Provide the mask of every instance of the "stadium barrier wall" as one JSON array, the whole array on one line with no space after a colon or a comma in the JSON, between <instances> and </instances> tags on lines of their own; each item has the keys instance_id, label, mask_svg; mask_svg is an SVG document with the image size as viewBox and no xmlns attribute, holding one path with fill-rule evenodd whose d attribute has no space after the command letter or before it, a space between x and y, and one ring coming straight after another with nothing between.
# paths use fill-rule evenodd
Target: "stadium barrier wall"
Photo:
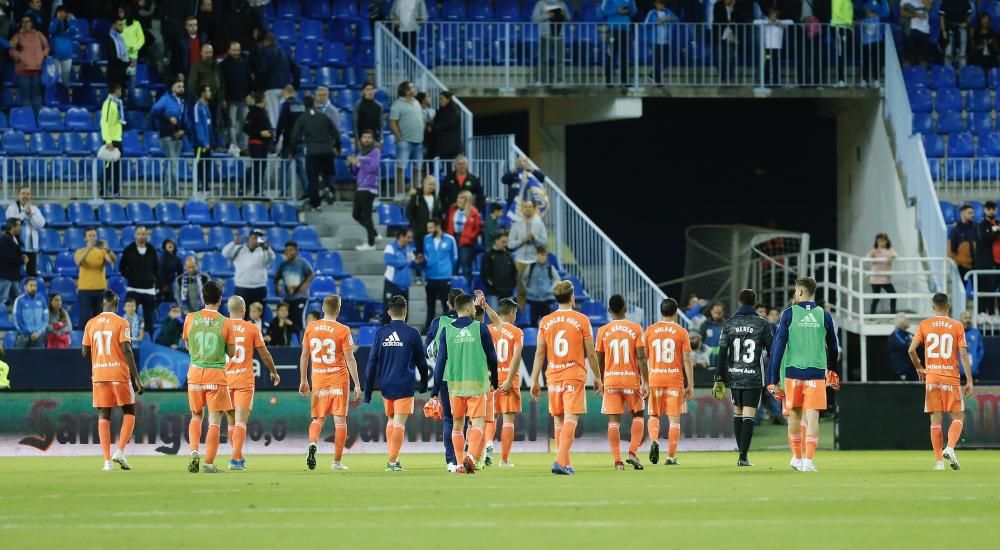
<instances>
[{"instance_id":1,"label":"stadium barrier wall","mask_svg":"<svg viewBox=\"0 0 1000 550\"><path fill-rule=\"evenodd\" d=\"M835 447L842 450L930 450L928 416L924 411L924 387L922 383L895 382L869 383L862 384L844 384L837 397L836 414ZM973 395L965 398L965 419L960 447L1000 448L1000 386L976 386Z\"/></svg>"}]
</instances>

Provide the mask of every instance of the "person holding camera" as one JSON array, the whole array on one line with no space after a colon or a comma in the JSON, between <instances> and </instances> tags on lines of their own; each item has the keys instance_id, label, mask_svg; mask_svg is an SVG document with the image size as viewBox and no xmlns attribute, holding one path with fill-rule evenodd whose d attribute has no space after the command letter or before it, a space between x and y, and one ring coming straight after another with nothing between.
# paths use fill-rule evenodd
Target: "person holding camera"
<instances>
[{"instance_id":1,"label":"person holding camera","mask_svg":"<svg viewBox=\"0 0 1000 550\"><path fill-rule=\"evenodd\" d=\"M248 235L246 244L242 244L242 237L238 235L222 249L223 256L233 263L234 269L235 290L234 294L242 297L247 304L257 302L264 303L267 297L268 270L276 255L269 245L263 232L255 229Z\"/></svg>"},{"instance_id":2,"label":"person holding camera","mask_svg":"<svg viewBox=\"0 0 1000 550\"><path fill-rule=\"evenodd\" d=\"M78 283L78 300L80 315L79 326L86 326L86 322L103 311L103 293L108 287L105 271L107 265L114 265L116 261L116 255L109 249L107 241L102 240L98 241L96 228L87 228L84 235L86 246L76 251L74 257L79 270Z\"/></svg>"}]
</instances>

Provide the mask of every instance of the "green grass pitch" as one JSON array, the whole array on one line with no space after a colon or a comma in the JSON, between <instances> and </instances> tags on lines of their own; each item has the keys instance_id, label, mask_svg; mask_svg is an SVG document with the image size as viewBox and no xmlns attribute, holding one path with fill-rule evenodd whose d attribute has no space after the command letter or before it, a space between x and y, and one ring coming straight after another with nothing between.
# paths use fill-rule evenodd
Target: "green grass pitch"
<instances>
[{"instance_id":1,"label":"green grass pitch","mask_svg":"<svg viewBox=\"0 0 1000 550\"><path fill-rule=\"evenodd\" d=\"M792 548L796 546L830 548L993 548L1000 535L1000 453L993 451L959 451L962 471L933 472L931 452L818 452L818 474L790 471L787 451L752 452L753 470L737 470L735 453L680 453L681 466L647 465L646 471L613 471L608 453L575 454L576 477L554 476L547 471L553 454L514 454L515 469L493 467L474 475L446 474L439 455L405 455L406 473L384 473L385 458L377 455L347 456L348 472L329 471L330 455L323 454L317 471L306 470L303 456L250 456L246 472L226 472L216 475L186 473L186 457L134 457L131 471L101 472L101 458L0 458L0 547L5 548L248 548L654 548Z\"/></svg>"}]
</instances>

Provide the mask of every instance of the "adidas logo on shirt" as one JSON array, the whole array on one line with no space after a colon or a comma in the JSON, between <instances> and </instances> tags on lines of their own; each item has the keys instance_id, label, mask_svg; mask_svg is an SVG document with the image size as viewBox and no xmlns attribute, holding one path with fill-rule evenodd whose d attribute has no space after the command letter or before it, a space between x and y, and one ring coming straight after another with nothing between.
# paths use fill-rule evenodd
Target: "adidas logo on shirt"
<instances>
[{"instance_id":1,"label":"adidas logo on shirt","mask_svg":"<svg viewBox=\"0 0 1000 550\"><path fill-rule=\"evenodd\" d=\"M383 347L403 347L403 344L396 331L395 331L387 337L383 342Z\"/></svg>"},{"instance_id":2,"label":"adidas logo on shirt","mask_svg":"<svg viewBox=\"0 0 1000 550\"><path fill-rule=\"evenodd\" d=\"M798 326L804 328L819 328L820 324L815 318L813 312L810 311L807 316L803 318L799 321Z\"/></svg>"}]
</instances>

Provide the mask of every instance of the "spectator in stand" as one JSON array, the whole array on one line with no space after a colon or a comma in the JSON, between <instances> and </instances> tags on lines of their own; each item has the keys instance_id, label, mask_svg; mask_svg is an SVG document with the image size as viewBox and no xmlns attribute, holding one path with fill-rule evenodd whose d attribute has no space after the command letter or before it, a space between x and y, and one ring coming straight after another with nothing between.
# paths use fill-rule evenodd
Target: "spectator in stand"
<instances>
[{"instance_id":1,"label":"spectator in stand","mask_svg":"<svg viewBox=\"0 0 1000 550\"><path fill-rule=\"evenodd\" d=\"M263 232L255 229L250 232L246 245L242 244L242 238L238 234L232 242L227 244L222 251L223 256L233 263L235 272L235 290L234 294L242 297L246 303L265 302L267 295L267 289L268 271L275 258L275 253L270 247Z\"/></svg>"},{"instance_id":2,"label":"spectator in stand","mask_svg":"<svg viewBox=\"0 0 1000 550\"><path fill-rule=\"evenodd\" d=\"M169 93L163 94L152 107L150 114L158 123L161 148L164 156L167 160L163 181L163 191L165 196L178 196L178 164L187 127L187 110L184 98L185 84L181 78L172 83Z\"/></svg>"},{"instance_id":3,"label":"spectator in stand","mask_svg":"<svg viewBox=\"0 0 1000 550\"><path fill-rule=\"evenodd\" d=\"M397 169L396 178L397 194L404 192L404 175L408 167L412 169L413 182L419 181L420 173L419 163L423 160L424 134L424 126L423 117L420 105L416 99L416 88L410 81L404 81L397 87L397 98L390 109L389 120L389 126L396 139L397 152L396 161ZM417 166L407 166L410 161L414 162Z\"/></svg>"},{"instance_id":4,"label":"spectator in stand","mask_svg":"<svg viewBox=\"0 0 1000 550\"><path fill-rule=\"evenodd\" d=\"M520 285L526 289L526 295L530 316L529 326L537 327L540 319L552 311L552 303L554 299L552 287L561 280L555 267L548 262L548 250L543 244L536 248L536 261L529 266L520 273Z\"/></svg>"},{"instance_id":5,"label":"spectator in stand","mask_svg":"<svg viewBox=\"0 0 1000 550\"><path fill-rule=\"evenodd\" d=\"M394 0L389 16L390 21L394 24L399 38L403 45L416 55L417 52L419 25L428 19L427 9L424 0Z\"/></svg>"},{"instance_id":6,"label":"spectator in stand","mask_svg":"<svg viewBox=\"0 0 1000 550\"><path fill-rule=\"evenodd\" d=\"M129 81L128 74L130 63L128 48L124 37L122 33L124 30L124 21L120 18L116 18L112 23L109 30L106 51L108 52L107 57L107 79L110 84L117 84L121 86L123 90L127 90Z\"/></svg>"},{"instance_id":7,"label":"spectator in stand","mask_svg":"<svg viewBox=\"0 0 1000 550\"><path fill-rule=\"evenodd\" d=\"M256 325L263 337L265 343L271 343L270 328L270 323L264 321L262 317L264 309L264 305L259 302L255 302L249 306L249 321Z\"/></svg>"},{"instance_id":8,"label":"spectator in stand","mask_svg":"<svg viewBox=\"0 0 1000 550\"><path fill-rule=\"evenodd\" d=\"M875 88L879 88L884 56L883 47L885 26L879 13L881 9L877 0L870 0L864 4L864 16L859 23L861 47L861 58L859 63L862 81L862 85L868 83Z\"/></svg>"},{"instance_id":9,"label":"spectator in stand","mask_svg":"<svg viewBox=\"0 0 1000 550\"><path fill-rule=\"evenodd\" d=\"M21 220L17 218L8 218L5 223L3 233L0 237L0 307L6 308L18 294L18 287L21 280L21 266L28 263L28 257L23 253L20 241L22 226Z\"/></svg>"},{"instance_id":10,"label":"spectator in stand","mask_svg":"<svg viewBox=\"0 0 1000 550\"><path fill-rule=\"evenodd\" d=\"M213 124L212 106L213 88L208 85L203 85L198 91L198 99L193 108L191 143L194 149L194 157L196 166L197 192L207 192L213 182L211 177L212 171L210 170L213 145L217 145Z\"/></svg>"},{"instance_id":11,"label":"spectator in stand","mask_svg":"<svg viewBox=\"0 0 1000 550\"><path fill-rule=\"evenodd\" d=\"M248 112L247 98L251 91L252 81L249 64L243 57L240 42L234 41L229 44L226 58L218 65L218 69L223 87L219 98L222 100L228 123L228 129L226 135L226 144L231 155L236 156L248 149L247 136L243 131Z\"/></svg>"},{"instance_id":12,"label":"spectator in stand","mask_svg":"<svg viewBox=\"0 0 1000 550\"><path fill-rule=\"evenodd\" d=\"M523 156L517 158L515 164L508 173L505 173L501 178L502 185L507 186L505 214L510 218L518 218L518 202L525 188L545 181L546 176L542 171L532 168L530 160Z\"/></svg>"},{"instance_id":13,"label":"spectator in stand","mask_svg":"<svg viewBox=\"0 0 1000 550\"><path fill-rule=\"evenodd\" d=\"M471 283L472 275L472 267L479 238L482 231L482 218L479 210L475 207L472 193L468 191L462 191L459 195L456 203L450 207L446 220L446 232L456 238L458 242L458 275L463 276Z\"/></svg>"},{"instance_id":14,"label":"spectator in stand","mask_svg":"<svg viewBox=\"0 0 1000 550\"><path fill-rule=\"evenodd\" d=\"M367 241L355 248L359 251L367 251L374 250L375 241L378 236L372 217L374 200L378 195L378 191L381 157L381 150L375 146L374 136L371 130L365 130L360 137L360 147L358 154L348 157L347 162L355 174L357 185L354 197L352 217L366 229Z\"/></svg>"},{"instance_id":15,"label":"spectator in stand","mask_svg":"<svg viewBox=\"0 0 1000 550\"><path fill-rule=\"evenodd\" d=\"M720 338L725 319L725 308L720 302L714 302L708 307L709 315L699 328L700 333L706 346L710 349L713 355L717 352Z\"/></svg>"},{"instance_id":16,"label":"spectator in stand","mask_svg":"<svg viewBox=\"0 0 1000 550\"><path fill-rule=\"evenodd\" d=\"M474 205L482 212L485 208L485 195L479 177L469 172L469 161L464 155L460 154L455 157L454 164L454 170L447 175L442 184L440 195L441 201L445 208L449 208L455 204L460 193L464 191L470 191L474 196Z\"/></svg>"},{"instance_id":17,"label":"spectator in stand","mask_svg":"<svg viewBox=\"0 0 1000 550\"><path fill-rule=\"evenodd\" d=\"M106 266L115 264L117 260L116 255L110 250L106 241L98 241L96 229L92 227L86 229L84 234L86 246L76 251L74 256L75 262L79 268L79 274L77 279L79 318L79 326L86 326L86 322L103 311L103 293L107 289Z\"/></svg>"},{"instance_id":18,"label":"spectator in stand","mask_svg":"<svg viewBox=\"0 0 1000 550\"><path fill-rule=\"evenodd\" d=\"M433 150L432 127L436 111L431 104L430 96L424 92L418 92L415 97L416 101L420 106L424 128L424 149L423 154L424 158L432 158L436 155Z\"/></svg>"},{"instance_id":19,"label":"spectator in stand","mask_svg":"<svg viewBox=\"0 0 1000 550\"><path fill-rule=\"evenodd\" d=\"M200 59L202 46L210 43L206 34L199 31L198 21L196 17L190 16L184 20L184 32L174 42L171 70L173 75L188 75L190 70ZM196 88L189 87L192 92ZM167 40L171 40L168 36Z\"/></svg>"},{"instance_id":20,"label":"spectator in stand","mask_svg":"<svg viewBox=\"0 0 1000 550\"><path fill-rule=\"evenodd\" d=\"M45 335L48 327L49 315L45 297L38 293L38 283L36 279L30 278L24 281L24 293L16 298L13 306L12 319L15 326L16 333L15 348L45 348Z\"/></svg>"},{"instance_id":21,"label":"spectator in stand","mask_svg":"<svg viewBox=\"0 0 1000 550\"><path fill-rule=\"evenodd\" d=\"M60 293L52 293L48 299L48 320L45 338L45 347L49 349L65 349L70 347L71 340L72 324L69 314L63 306L63 301Z\"/></svg>"},{"instance_id":22,"label":"spectator in stand","mask_svg":"<svg viewBox=\"0 0 1000 550\"><path fill-rule=\"evenodd\" d=\"M147 228L141 225L135 228L134 241L124 248L119 265L119 271L127 282L126 302L133 299L137 307L141 306L146 327L153 327L156 308L157 275L159 271L158 259L155 248L149 244Z\"/></svg>"},{"instance_id":23,"label":"spectator in stand","mask_svg":"<svg viewBox=\"0 0 1000 550\"><path fill-rule=\"evenodd\" d=\"M254 29L262 27L262 18L248 4L247 0L233 0L225 14L226 24L223 29L223 34L227 42L237 41L243 50L250 51L255 45L253 35Z\"/></svg>"},{"instance_id":24,"label":"spectator in stand","mask_svg":"<svg viewBox=\"0 0 1000 550\"><path fill-rule=\"evenodd\" d=\"M330 203L333 199L334 171L335 156L340 150L340 136L329 117L315 109L313 96L306 96L303 101L304 113L295 121L291 134L291 145L293 149L304 148L308 181L309 204L314 210L320 207L321 190L330 187Z\"/></svg>"},{"instance_id":25,"label":"spectator in stand","mask_svg":"<svg viewBox=\"0 0 1000 550\"><path fill-rule=\"evenodd\" d=\"M976 227L973 221L974 213L972 206L964 203L960 208L959 219L949 232L948 239L948 256L957 264L962 280L973 265L972 259L976 252Z\"/></svg>"},{"instance_id":26,"label":"spectator in stand","mask_svg":"<svg viewBox=\"0 0 1000 550\"><path fill-rule=\"evenodd\" d=\"M702 313L706 303L705 301L701 300L697 294L692 293L688 295L687 306L684 312L689 319L693 319L698 316L705 317Z\"/></svg>"},{"instance_id":27,"label":"spectator in stand","mask_svg":"<svg viewBox=\"0 0 1000 550\"><path fill-rule=\"evenodd\" d=\"M293 84L291 65L290 59L283 49L278 45L273 33L266 33L259 44L256 52L250 59L254 77L254 88L265 90L267 110L272 127L278 127L283 98L287 101L287 88ZM294 86L292 92L294 96Z\"/></svg>"},{"instance_id":28,"label":"spectator in stand","mask_svg":"<svg viewBox=\"0 0 1000 550\"><path fill-rule=\"evenodd\" d=\"M212 279L208 274L200 272L197 260L194 256L187 256L184 261L184 272L174 280L173 293L180 309L185 314L201 310L205 305L202 293L202 287Z\"/></svg>"},{"instance_id":29,"label":"spectator in stand","mask_svg":"<svg viewBox=\"0 0 1000 550\"><path fill-rule=\"evenodd\" d=\"M571 10L563 0L538 0L535 4L532 12L531 21L538 24L540 42L539 47L539 62L535 70L535 78L536 84L549 85L563 82L564 64L563 60L565 47L563 36L563 24L572 20Z\"/></svg>"},{"instance_id":30,"label":"spectator in stand","mask_svg":"<svg viewBox=\"0 0 1000 550\"><path fill-rule=\"evenodd\" d=\"M25 268L26 275L30 277L37 275L37 255L39 248L39 241L40 231L46 226L46 221L42 213L31 201L31 190L29 186L23 184L18 190L18 200L8 206L5 214L7 219L18 219L22 221L21 231L19 239L23 253L29 258Z\"/></svg>"},{"instance_id":31,"label":"spectator in stand","mask_svg":"<svg viewBox=\"0 0 1000 550\"><path fill-rule=\"evenodd\" d=\"M660 85L663 81L663 73L669 57L670 31L666 24L680 21L673 11L666 7L666 0L653 0L654 9L650 10L645 20L646 25L642 29L647 35L647 39L651 43L653 51L653 74L654 82Z\"/></svg>"},{"instance_id":32,"label":"spectator in stand","mask_svg":"<svg viewBox=\"0 0 1000 550\"><path fill-rule=\"evenodd\" d=\"M911 381L916 379L914 367L907 352L912 341L912 336L908 331L910 324L908 318L905 313L897 313L895 320L895 330L887 337L887 344L889 360L895 380L904 381Z\"/></svg>"},{"instance_id":33,"label":"spectator in stand","mask_svg":"<svg viewBox=\"0 0 1000 550\"><path fill-rule=\"evenodd\" d=\"M831 0L831 16L830 25L831 29L830 40L830 52L835 59L836 87L842 87L846 86L845 80L847 76L848 51L852 51L856 48L854 34L854 9L853 0Z\"/></svg>"},{"instance_id":34,"label":"spectator in stand","mask_svg":"<svg viewBox=\"0 0 1000 550\"><path fill-rule=\"evenodd\" d=\"M386 268L384 275L383 310L381 320L383 324L387 324L389 299L398 294L409 300L409 291L412 281L412 268L415 264L416 258L412 244L414 235L412 230L408 229L399 233L395 240L389 242L384 249L384 261Z\"/></svg>"},{"instance_id":35,"label":"spectator in stand","mask_svg":"<svg viewBox=\"0 0 1000 550\"><path fill-rule=\"evenodd\" d=\"M183 329L183 321L181 318L181 308L175 305L170 307L168 313L168 317L161 326L159 334L156 339L156 344L176 349L179 347Z\"/></svg>"},{"instance_id":36,"label":"spectator in stand","mask_svg":"<svg viewBox=\"0 0 1000 550\"><path fill-rule=\"evenodd\" d=\"M619 83L624 85L629 83L629 51L631 47L630 31L631 18L637 14L636 0L602 0L601 11L608 25L608 52L604 58L604 69L606 84L612 84L614 69L616 57L619 70Z\"/></svg>"},{"instance_id":37,"label":"spectator in stand","mask_svg":"<svg viewBox=\"0 0 1000 550\"><path fill-rule=\"evenodd\" d=\"M875 260L867 265L872 273L870 280L872 287L872 292L876 294L884 292L895 295L896 291L892 283L890 275L883 275L879 273L892 271L892 261L898 256L892 246L887 234L881 233L876 235L873 249L866 254L866 258L871 258ZM880 299L873 299L870 308L870 313L875 315ZM896 311L896 298L890 298L890 310L893 315Z\"/></svg>"},{"instance_id":38,"label":"spectator in stand","mask_svg":"<svg viewBox=\"0 0 1000 550\"><path fill-rule=\"evenodd\" d=\"M410 225L414 228L415 240L415 246L418 264L415 268L415 284L422 284L420 265L424 251L424 239L428 222L432 219L442 220L443 215L440 200L435 195L436 181L432 175L428 175L424 179L421 193L412 195L408 202L405 213Z\"/></svg>"},{"instance_id":39,"label":"spectator in stand","mask_svg":"<svg viewBox=\"0 0 1000 550\"><path fill-rule=\"evenodd\" d=\"M42 105L43 97L40 77L43 63L49 52L49 45L45 36L34 28L33 20L29 15L21 16L21 28L10 40L9 53L15 64L15 78L20 106L32 108L37 115Z\"/></svg>"},{"instance_id":40,"label":"spectator in stand","mask_svg":"<svg viewBox=\"0 0 1000 550\"><path fill-rule=\"evenodd\" d=\"M173 285L176 278L182 274L183 270L183 264L177 254L176 244L170 239L165 239L162 244L160 254L158 258L157 287L158 285L157 298L157 303L172 302L177 302L173 292Z\"/></svg>"},{"instance_id":41,"label":"spectator in stand","mask_svg":"<svg viewBox=\"0 0 1000 550\"><path fill-rule=\"evenodd\" d=\"M702 335L697 332L690 332L689 337L692 350L691 353L691 360L694 367L705 368L709 368L712 363L712 351L709 347L704 345Z\"/></svg>"},{"instance_id":42,"label":"spectator in stand","mask_svg":"<svg viewBox=\"0 0 1000 550\"><path fill-rule=\"evenodd\" d=\"M933 0L900 0L900 19L904 37L904 65L918 64L926 67L930 45L930 24L928 16L933 6Z\"/></svg>"},{"instance_id":43,"label":"spectator in stand","mask_svg":"<svg viewBox=\"0 0 1000 550\"><path fill-rule=\"evenodd\" d=\"M23 16L31 18L35 29L37 29L44 34L45 31L48 27L48 10L45 9L41 0L28 0Z\"/></svg>"},{"instance_id":44,"label":"spectator in stand","mask_svg":"<svg viewBox=\"0 0 1000 550\"><path fill-rule=\"evenodd\" d=\"M940 7L940 23L946 44L945 49L945 63L962 67L966 66L966 55L968 47L968 31L972 21L973 5L967 0L942 0Z\"/></svg>"},{"instance_id":45,"label":"spectator in stand","mask_svg":"<svg viewBox=\"0 0 1000 550\"><path fill-rule=\"evenodd\" d=\"M316 111L328 117L333 125L339 138L341 132L340 125L340 111L331 103L329 95L329 89L325 86L318 86L315 91L314 106Z\"/></svg>"},{"instance_id":46,"label":"spectator in stand","mask_svg":"<svg viewBox=\"0 0 1000 550\"><path fill-rule=\"evenodd\" d=\"M464 149L462 130L462 115L453 98L453 93L449 91L442 91L439 96L439 106L433 118L431 137L433 142L431 146L435 157L446 159L454 158L463 153Z\"/></svg>"},{"instance_id":47,"label":"spectator in stand","mask_svg":"<svg viewBox=\"0 0 1000 550\"><path fill-rule=\"evenodd\" d=\"M713 46L716 51L716 65L723 83L729 82L734 79L737 65L737 55L741 40L750 37L740 36L740 27L736 24L750 22L741 16L741 12L736 5L736 0L721 0L713 5L713 27L714 31Z\"/></svg>"},{"instance_id":48,"label":"spectator in stand","mask_svg":"<svg viewBox=\"0 0 1000 550\"><path fill-rule=\"evenodd\" d=\"M123 305L123 318L128 324L132 341L133 350L137 349L140 341L144 339L146 326L143 319L138 316L137 309L137 302L132 298L127 298Z\"/></svg>"},{"instance_id":49,"label":"spectator in stand","mask_svg":"<svg viewBox=\"0 0 1000 550\"><path fill-rule=\"evenodd\" d=\"M778 308L771 307L768 310L766 319L771 326L773 332L777 330L777 325L780 319L780 312Z\"/></svg>"},{"instance_id":50,"label":"spectator in stand","mask_svg":"<svg viewBox=\"0 0 1000 550\"><path fill-rule=\"evenodd\" d=\"M281 301L276 308L276 315L271 323L267 334L270 338L269 343L272 346L284 347L292 345L292 340L293 334L297 334L295 331L295 325L289 317L289 304Z\"/></svg>"},{"instance_id":51,"label":"spectator in stand","mask_svg":"<svg viewBox=\"0 0 1000 550\"><path fill-rule=\"evenodd\" d=\"M266 109L266 100L264 92L258 90L246 99L249 107L243 128L247 138L247 147L251 160L250 175L249 179L253 197L260 197L263 190L266 178L266 160L269 148L274 136L273 130Z\"/></svg>"},{"instance_id":52,"label":"spectator in stand","mask_svg":"<svg viewBox=\"0 0 1000 550\"><path fill-rule=\"evenodd\" d=\"M764 44L764 63L763 67L764 73L764 84L772 86L782 84L781 70L785 62L782 53L785 36L785 27L795 22L789 19L779 19L780 9L778 5L772 5L768 10L767 18L754 20L753 24L764 27L760 30Z\"/></svg>"},{"instance_id":53,"label":"spectator in stand","mask_svg":"<svg viewBox=\"0 0 1000 550\"><path fill-rule=\"evenodd\" d=\"M491 248L484 254L480 270L480 277L485 285L485 294L488 302L493 309L497 311L501 299L512 296L517 285L517 271L513 257L507 247L508 239L507 234L500 234L493 243Z\"/></svg>"},{"instance_id":54,"label":"spectator in stand","mask_svg":"<svg viewBox=\"0 0 1000 550\"><path fill-rule=\"evenodd\" d=\"M431 218L426 225L427 233L424 238L423 249L423 264L425 268L426 278L425 286L427 315L424 327L430 327L435 317L436 303L441 303L443 313L448 310L447 297L451 287L451 281L458 258L457 243L453 237L443 232L441 219Z\"/></svg>"},{"instance_id":55,"label":"spectator in stand","mask_svg":"<svg viewBox=\"0 0 1000 550\"><path fill-rule=\"evenodd\" d=\"M488 216L484 219L483 238L483 246L486 251L492 249L496 240L504 231L500 224L500 219L504 208L498 203L492 203L489 207ZM506 243L504 248L506 249Z\"/></svg>"},{"instance_id":56,"label":"spectator in stand","mask_svg":"<svg viewBox=\"0 0 1000 550\"><path fill-rule=\"evenodd\" d=\"M971 37L971 45L970 60L972 64L982 67L987 72L998 65L998 55L1000 55L1000 39L992 29L990 13L981 12L978 17L976 26Z\"/></svg>"},{"instance_id":57,"label":"spectator in stand","mask_svg":"<svg viewBox=\"0 0 1000 550\"><path fill-rule=\"evenodd\" d=\"M305 111L304 103L297 97L296 88L289 84L284 87L283 94L284 99L280 107L280 114L277 118L276 134L281 143L280 156L285 159L294 159L298 179L304 184L310 184L311 180L307 177L306 172L304 147L296 147L293 140L293 129L297 121ZM318 203L313 206L314 210L320 208Z\"/></svg>"},{"instance_id":58,"label":"spectator in stand","mask_svg":"<svg viewBox=\"0 0 1000 550\"><path fill-rule=\"evenodd\" d=\"M512 226L509 235L509 247L513 252L518 274L518 304L525 304L526 289L522 282L524 271L534 263L538 255L537 251L539 246L546 246L548 241L547 231L540 217L536 215L536 208L534 202L528 201L522 203L522 215Z\"/></svg>"},{"instance_id":59,"label":"spectator in stand","mask_svg":"<svg viewBox=\"0 0 1000 550\"><path fill-rule=\"evenodd\" d=\"M124 104L122 100L123 88L119 82L110 82L108 90L109 94L102 105L100 125L103 144L107 149L122 152L122 136L125 123L125 115ZM120 158L115 161L104 161L102 184L103 184L103 196L119 197L120 189L121 165ZM97 314L103 307L99 302Z\"/></svg>"},{"instance_id":60,"label":"spectator in stand","mask_svg":"<svg viewBox=\"0 0 1000 550\"><path fill-rule=\"evenodd\" d=\"M118 18L123 20L123 29L120 31L124 39L127 50L129 61L127 72L129 79L129 84L133 83L138 62L139 53L146 42L146 38L145 33L140 22L136 17L136 12L135 7L127 4L118 7Z\"/></svg>"},{"instance_id":61,"label":"spectator in stand","mask_svg":"<svg viewBox=\"0 0 1000 550\"><path fill-rule=\"evenodd\" d=\"M51 56L55 61L58 68L61 81L64 86L69 87L72 76L72 70L74 49L73 40L75 32L70 25L69 12L65 6L61 5L56 8L55 17L51 22L48 29L48 38L51 48Z\"/></svg>"},{"instance_id":62,"label":"spectator in stand","mask_svg":"<svg viewBox=\"0 0 1000 550\"><path fill-rule=\"evenodd\" d=\"M978 379L985 354L984 339L982 332L972 324L972 313L969 311L964 311L960 316L960 320L964 326L965 332L965 337L968 348L969 355L972 361L971 372L973 379Z\"/></svg>"},{"instance_id":63,"label":"spectator in stand","mask_svg":"<svg viewBox=\"0 0 1000 550\"><path fill-rule=\"evenodd\" d=\"M200 0L200 5L196 16L198 21L198 26L206 35L213 46L221 49L225 33L223 28L227 23L223 18L226 14L221 13L221 10L215 10L213 0Z\"/></svg>"},{"instance_id":64,"label":"spectator in stand","mask_svg":"<svg viewBox=\"0 0 1000 550\"><path fill-rule=\"evenodd\" d=\"M365 130L371 130L377 143L381 147L383 130L385 125L384 119L385 115L382 105L374 99L376 91L375 85L371 82L365 82L362 89L362 98L354 105L352 113L355 141L355 149L360 148L359 138Z\"/></svg>"},{"instance_id":65,"label":"spectator in stand","mask_svg":"<svg viewBox=\"0 0 1000 550\"><path fill-rule=\"evenodd\" d=\"M274 284L276 295L283 298L290 308L290 317L295 325L297 331L302 329L303 316L309 297L309 288L315 276L314 271L309 262L299 256L298 244L294 241L287 241L284 247L284 259L277 269Z\"/></svg>"},{"instance_id":66,"label":"spectator in stand","mask_svg":"<svg viewBox=\"0 0 1000 550\"><path fill-rule=\"evenodd\" d=\"M222 72L214 57L214 47L210 44L202 45L199 61L192 65L187 79L188 90L192 93L197 93L206 86L210 87L212 92L209 102L213 124L213 133L217 133L218 127L222 121L220 105L226 94Z\"/></svg>"},{"instance_id":67,"label":"spectator in stand","mask_svg":"<svg viewBox=\"0 0 1000 550\"><path fill-rule=\"evenodd\" d=\"M985 201L984 206L984 219L976 225L976 246L973 267L978 270L994 270L1000 263L1000 224L996 218L997 210L997 204L993 201ZM983 324L988 316L996 314L998 303L997 298L979 298L978 308L981 316L978 324ZM978 278L979 288L991 291L998 287L998 279L993 275L980 274Z\"/></svg>"}]
</instances>

